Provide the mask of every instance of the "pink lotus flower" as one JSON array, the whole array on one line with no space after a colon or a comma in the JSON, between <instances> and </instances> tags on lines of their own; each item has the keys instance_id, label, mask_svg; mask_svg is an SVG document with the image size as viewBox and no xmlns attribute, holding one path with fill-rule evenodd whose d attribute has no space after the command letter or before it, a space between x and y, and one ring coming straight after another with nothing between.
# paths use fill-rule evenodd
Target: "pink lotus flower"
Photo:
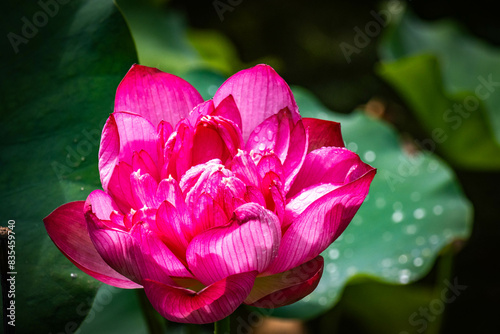
<instances>
[{"instance_id":1,"label":"pink lotus flower","mask_svg":"<svg viewBox=\"0 0 500 334\"><path fill-rule=\"evenodd\" d=\"M68 203L58 208L43 220L48 233L59 249L80 269L104 283L123 288L143 288L155 309L167 319L178 322L205 323L217 321L229 315L241 304L270 308L290 304L311 293L318 284L323 268L323 259L320 255L345 229L364 200L376 171L344 147L338 123L301 117L289 86L270 66L260 65L233 75L219 88L212 100L205 101L193 87L181 78L144 66L134 65L118 87L114 112L109 118L103 130L99 155L99 169L103 190L94 190L86 200Z\"/></svg>"}]
</instances>

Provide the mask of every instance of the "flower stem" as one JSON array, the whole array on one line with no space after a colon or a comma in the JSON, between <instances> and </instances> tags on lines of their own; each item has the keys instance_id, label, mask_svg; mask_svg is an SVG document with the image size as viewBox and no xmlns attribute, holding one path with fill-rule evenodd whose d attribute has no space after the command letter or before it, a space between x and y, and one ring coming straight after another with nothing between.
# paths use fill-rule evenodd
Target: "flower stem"
<instances>
[{"instance_id":1,"label":"flower stem","mask_svg":"<svg viewBox=\"0 0 500 334\"><path fill-rule=\"evenodd\" d=\"M214 323L214 334L230 334L230 316L227 317Z\"/></svg>"}]
</instances>

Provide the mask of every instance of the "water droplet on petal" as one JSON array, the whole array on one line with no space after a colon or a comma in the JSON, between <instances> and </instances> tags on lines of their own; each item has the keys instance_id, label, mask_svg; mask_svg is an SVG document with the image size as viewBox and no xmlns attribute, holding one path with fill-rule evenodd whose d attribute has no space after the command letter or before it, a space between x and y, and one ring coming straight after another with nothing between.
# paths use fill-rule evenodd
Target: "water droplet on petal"
<instances>
[{"instance_id":1,"label":"water droplet on petal","mask_svg":"<svg viewBox=\"0 0 500 334\"><path fill-rule=\"evenodd\" d=\"M272 141L274 137L274 132L272 130L268 130L267 133L267 137L269 141Z\"/></svg>"},{"instance_id":2,"label":"water droplet on petal","mask_svg":"<svg viewBox=\"0 0 500 334\"><path fill-rule=\"evenodd\" d=\"M267 146L263 143L260 143L258 148L259 148L260 151L264 151L266 147Z\"/></svg>"},{"instance_id":3,"label":"water droplet on petal","mask_svg":"<svg viewBox=\"0 0 500 334\"><path fill-rule=\"evenodd\" d=\"M253 139L256 143L259 142L259 137L257 136L256 135Z\"/></svg>"}]
</instances>

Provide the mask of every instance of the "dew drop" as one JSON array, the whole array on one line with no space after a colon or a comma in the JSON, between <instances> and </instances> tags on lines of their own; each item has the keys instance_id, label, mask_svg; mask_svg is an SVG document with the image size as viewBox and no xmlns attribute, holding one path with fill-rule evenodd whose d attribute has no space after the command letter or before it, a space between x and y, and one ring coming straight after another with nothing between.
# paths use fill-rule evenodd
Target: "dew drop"
<instances>
[{"instance_id":1,"label":"dew drop","mask_svg":"<svg viewBox=\"0 0 500 334\"><path fill-rule=\"evenodd\" d=\"M363 221L362 217L358 214L358 215L357 215L353 218L352 223L357 226L361 225Z\"/></svg>"},{"instance_id":2,"label":"dew drop","mask_svg":"<svg viewBox=\"0 0 500 334\"><path fill-rule=\"evenodd\" d=\"M258 148L259 148L260 151L264 151L266 147L264 143L260 143Z\"/></svg>"},{"instance_id":3,"label":"dew drop","mask_svg":"<svg viewBox=\"0 0 500 334\"><path fill-rule=\"evenodd\" d=\"M74 279L79 275L76 273L71 273L70 276L73 280Z\"/></svg>"},{"instance_id":4,"label":"dew drop","mask_svg":"<svg viewBox=\"0 0 500 334\"><path fill-rule=\"evenodd\" d=\"M413 224L406 226L405 231L408 234L415 234L417 230L417 226Z\"/></svg>"},{"instance_id":5,"label":"dew drop","mask_svg":"<svg viewBox=\"0 0 500 334\"><path fill-rule=\"evenodd\" d=\"M272 130L268 130L267 133L267 138L270 142L271 141L274 139L274 132Z\"/></svg>"},{"instance_id":6,"label":"dew drop","mask_svg":"<svg viewBox=\"0 0 500 334\"><path fill-rule=\"evenodd\" d=\"M353 234L346 234L345 238L345 242L349 244L353 242L354 242L355 237L354 236Z\"/></svg>"},{"instance_id":7,"label":"dew drop","mask_svg":"<svg viewBox=\"0 0 500 334\"><path fill-rule=\"evenodd\" d=\"M403 254L399 256L398 261L400 264L404 264L408 261L408 257L405 255Z\"/></svg>"},{"instance_id":8,"label":"dew drop","mask_svg":"<svg viewBox=\"0 0 500 334\"><path fill-rule=\"evenodd\" d=\"M377 208L381 209L385 207L386 203L386 200L383 198L377 198L375 203Z\"/></svg>"},{"instance_id":9,"label":"dew drop","mask_svg":"<svg viewBox=\"0 0 500 334\"><path fill-rule=\"evenodd\" d=\"M433 254L432 253L432 252L430 248L424 248L421 253L422 253L422 256L428 257Z\"/></svg>"},{"instance_id":10,"label":"dew drop","mask_svg":"<svg viewBox=\"0 0 500 334\"><path fill-rule=\"evenodd\" d=\"M211 96L215 95L216 92L218 88L216 85L210 85L207 90L208 94Z\"/></svg>"},{"instance_id":11,"label":"dew drop","mask_svg":"<svg viewBox=\"0 0 500 334\"><path fill-rule=\"evenodd\" d=\"M351 151L356 152L358 148L358 146L355 142L351 142L347 145L347 149Z\"/></svg>"},{"instance_id":12,"label":"dew drop","mask_svg":"<svg viewBox=\"0 0 500 334\"><path fill-rule=\"evenodd\" d=\"M401 283L405 284L409 282L410 278L410 276L411 272L409 270L405 269L404 269L400 271L399 275L399 279L400 283Z\"/></svg>"},{"instance_id":13,"label":"dew drop","mask_svg":"<svg viewBox=\"0 0 500 334\"><path fill-rule=\"evenodd\" d=\"M398 201L393 203L393 208L395 211L400 210L404 209L403 208L403 206L401 202Z\"/></svg>"},{"instance_id":14,"label":"dew drop","mask_svg":"<svg viewBox=\"0 0 500 334\"><path fill-rule=\"evenodd\" d=\"M350 276L355 275L358 271L356 267L355 266L351 266L346 269L346 273Z\"/></svg>"},{"instance_id":15,"label":"dew drop","mask_svg":"<svg viewBox=\"0 0 500 334\"><path fill-rule=\"evenodd\" d=\"M432 161L428 164L428 168L427 168L429 172L435 172L438 168L438 163L434 161Z\"/></svg>"},{"instance_id":16,"label":"dew drop","mask_svg":"<svg viewBox=\"0 0 500 334\"><path fill-rule=\"evenodd\" d=\"M333 260L338 259L340 254L339 250L337 249L331 249L329 252L329 257Z\"/></svg>"},{"instance_id":17,"label":"dew drop","mask_svg":"<svg viewBox=\"0 0 500 334\"><path fill-rule=\"evenodd\" d=\"M394 223L399 223L403 220L404 216L402 212L400 211L395 211L392 215L392 219Z\"/></svg>"},{"instance_id":18,"label":"dew drop","mask_svg":"<svg viewBox=\"0 0 500 334\"><path fill-rule=\"evenodd\" d=\"M440 205L435 205L433 209L433 213L438 216L442 214L443 212L443 207Z\"/></svg>"},{"instance_id":19,"label":"dew drop","mask_svg":"<svg viewBox=\"0 0 500 334\"><path fill-rule=\"evenodd\" d=\"M83 191L84 191L84 187L81 187L80 190Z\"/></svg>"},{"instance_id":20,"label":"dew drop","mask_svg":"<svg viewBox=\"0 0 500 334\"><path fill-rule=\"evenodd\" d=\"M439 237L436 235L432 235L429 237L429 241L430 243L435 245L436 244L439 242Z\"/></svg>"},{"instance_id":21,"label":"dew drop","mask_svg":"<svg viewBox=\"0 0 500 334\"><path fill-rule=\"evenodd\" d=\"M423 259L419 257L418 257L414 259L413 262L414 266L419 267L423 265Z\"/></svg>"},{"instance_id":22,"label":"dew drop","mask_svg":"<svg viewBox=\"0 0 500 334\"><path fill-rule=\"evenodd\" d=\"M390 267L392 264L392 260L390 258L386 258L381 261L381 265L384 267Z\"/></svg>"},{"instance_id":23,"label":"dew drop","mask_svg":"<svg viewBox=\"0 0 500 334\"><path fill-rule=\"evenodd\" d=\"M416 238L416 243L419 247L420 246L424 245L426 241L424 237L422 236L420 236Z\"/></svg>"},{"instance_id":24,"label":"dew drop","mask_svg":"<svg viewBox=\"0 0 500 334\"><path fill-rule=\"evenodd\" d=\"M327 271L332 274L333 273L337 271L337 266L333 263L329 263L326 267Z\"/></svg>"},{"instance_id":25,"label":"dew drop","mask_svg":"<svg viewBox=\"0 0 500 334\"><path fill-rule=\"evenodd\" d=\"M368 162L372 162L376 159L376 155L375 152L374 152L370 150L370 151L365 152L364 156L364 160Z\"/></svg>"},{"instance_id":26,"label":"dew drop","mask_svg":"<svg viewBox=\"0 0 500 334\"><path fill-rule=\"evenodd\" d=\"M417 208L413 213L414 218L418 220L423 219L425 217L426 213L424 209L422 208Z\"/></svg>"},{"instance_id":27,"label":"dew drop","mask_svg":"<svg viewBox=\"0 0 500 334\"><path fill-rule=\"evenodd\" d=\"M259 142L259 137L257 136L256 135L253 139L256 143Z\"/></svg>"},{"instance_id":28,"label":"dew drop","mask_svg":"<svg viewBox=\"0 0 500 334\"><path fill-rule=\"evenodd\" d=\"M315 190L316 193L321 194L325 193L326 189L327 191L327 186L323 185L319 185L321 186L318 186Z\"/></svg>"},{"instance_id":29,"label":"dew drop","mask_svg":"<svg viewBox=\"0 0 500 334\"><path fill-rule=\"evenodd\" d=\"M421 194L418 192L413 192L410 196L411 200L415 202L419 201L421 198Z\"/></svg>"}]
</instances>

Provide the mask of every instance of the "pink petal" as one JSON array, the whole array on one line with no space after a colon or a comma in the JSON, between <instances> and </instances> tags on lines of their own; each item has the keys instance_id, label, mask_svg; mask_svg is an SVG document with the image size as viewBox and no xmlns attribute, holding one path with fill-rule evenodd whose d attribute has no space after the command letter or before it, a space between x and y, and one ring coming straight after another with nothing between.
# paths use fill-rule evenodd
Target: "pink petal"
<instances>
[{"instance_id":1,"label":"pink petal","mask_svg":"<svg viewBox=\"0 0 500 334\"><path fill-rule=\"evenodd\" d=\"M156 199L157 199L156 194L158 186L157 182L151 175L147 174L141 175L139 171L137 172L133 172L130 176L130 183L132 187L132 195L136 204L135 209L140 209L144 207L152 208L156 208L159 204Z\"/></svg>"},{"instance_id":2,"label":"pink petal","mask_svg":"<svg viewBox=\"0 0 500 334\"><path fill-rule=\"evenodd\" d=\"M317 256L331 244L345 229L363 202L368 192L370 184L377 170L372 169L360 178L345 185L341 186L321 197L310 205L295 220L284 234L278 256L272 265L266 272L271 273L277 273L285 271L312 259Z\"/></svg>"},{"instance_id":3,"label":"pink petal","mask_svg":"<svg viewBox=\"0 0 500 334\"><path fill-rule=\"evenodd\" d=\"M221 101L215 110L210 114L213 116L219 116L229 120L236 124L241 132L242 126L242 121L241 116L236 104L232 95L229 95Z\"/></svg>"},{"instance_id":4,"label":"pink petal","mask_svg":"<svg viewBox=\"0 0 500 334\"><path fill-rule=\"evenodd\" d=\"M85 203L85 211L91 210L99 219L104 220L109 220L112 212L115 211L119 211L118 207L111 197L108 194L101 190L93 190L89 195Z\"/></svg>"},{"instance_id":5,"label":"pink petal","mask_svg":"<svg viewBox=\"0 0 500 334\"><path fill-rule=\"evenodd\" d=\"M155 163L158 161L157 156L157 133L155 127L146 119L138 115L120 112L114 112L108 119L103 130L99 154L99 170L103 189L106 191L116 165L120 162L124 162L131 165L134 152L146 151Z\"/></svg>"},{"instance_id":6,"label":"pink petal","mask_svg":"<svg viewBox=\"0 0 500 334\"><path fill-rule=\"evenodd\" d=\"M277 254L281 237L281 228L278 218L271 212L254 203L246 203L235 210L234 216L228 225L211 229L195 237L188 246L187 253L187 260L189 268L196 278L204 284L209 285L226 277L234 274L256 270L260 273L267 268Z\"/></svg>"},{"instance_id":7,"label":"pink petal","mask_svg":"<svg viewBox=\"0 0 500 334\"><path fill-rule=\"evenodd\" d=\"M223 179L233 175L222 165L218 159L214 159L202 164L194 166L186 172L179 183L185 198L186 203L190 209L192 208L197 199L202 193L206 193L212 196L216 201L221 202L217 196L220 196L219 192Z\"/></svg>"},{"instance_id":8,"label":"pink petal","mask_svg":"<svg viewBox=\"0 0 500 334\"><path fill-rule=\"evenodd\" d=\"M325 184L317 184L305 189L298 194L294 197L286 204L285 213L282 225L283 228L287 228L303 211L319 198L332 191L339 187L339 185L336 185L327 183Z\"/></svg>"},{"instance_id":9,"label":"pink petal","mask_svg":"<svg viewBox=\"0 0 500 334\"><path fill-rule=\"evenodd\" d=\"M263 308L275 308L291 304L301 299L314 291L318 284L323 272L324 261L321 255L299 266L285 272L268 276L257 278L250 294L245 301L245 304Z\"/></svg>"},{"instance_id":10,"label":"pink petal","mask_svg":"<svg viewBox=\"0 0 500 334\"><path fill-rule=\"evenodd\" d=\"M329 183L339 185L346 183L358 178L368 171L372 169L372 167L362 162L358 155L344 148L330 147L324 147L311 152L307 155L301 168L290 190L286 197L292 197L300 191L313 185L324 183Z\"/></svg>"},{"instance_id":11,"label":"pink petal","mask_svg":"<svg viewBox=\"0 0 500 334\"><path fill-rule=\"evenodd\" d=\"M181 119L186 117L191 110L204 100L194 87L184 80L174 75L166 73L154 68L138 65L133 65L119 85L117 91L115 101L115 111L131 111L141 115L147 119L156 126L163 120L168 122L173 125L177 124Z\"/></svg>"},{"instance_id":12,"label":"pink petal","mask_svg":"<svg viewBox=\"0 0 500 334\"><path fill-rule=\"evenodd\" d=\"M257 169L259 174L261 178L264 178L267 173L271 172L277 175L280 179L284 177L284 169L280 160L276 155L271 153L262 157L257 165Z\"/></svg>"},{"instance_id":13,"label":"pink petal","mask_svg":"<svg viewBox=\"0 0 500 334\"><path fill-rule=\"evenodd\" d=\"M202 123L196 129L193 142L192 165L202 164L213 159L218 159L225 161L231 156L224 142L216 128Z\"/></svg>"},{"instance_id":14,"label":"pink petal","mask_svg":"<svg viewBox=\"0 0 500 334\"><path fill-rule=\"evenodd\" d=\"M180 179L184 174L192 165L192 152L194 132L190 125L183 123L179 123L175 131L168 140L165 146L165 163L161 173L162 179L172 176L176 179Z\"/></svg>"},{"instance_id":15,"label":"pink petal","mask_svg":"<svg viewBox=\"0 0 500 334\"><path fill-rule=\"evenodd\" d=\"M268 152L272 152L276 154L282 163L285 161L289 148L290 140L290 133L293 126L292 115L288 108L284 108L278 113L271 116L256 127L250 135L246 145L246 150L250 152L251 150L260 154L264 154Z\"/></svg>"},{"instance_id":16,"label":"pink petal","mask_svg":"<svg viewBox=\"0 0 500 334\"><path fill-rule=\"evenodd\" d=\"M325 120L310 118L303 118L304 125L308 133L309 137L308 153L316 149L323 147L345 147L341 132L341 128L340 123Z\"/></svg>"},{"instance_id":17,"label":"pink petal","mask_svg":"<svg viewBox=\"0 0 500 334\"><path fill-rule=\"evenodd\" d=\"M183 260L185 259L185 255L189 240L189 228L192 226L190 217L186 210L181 211L175 207L169 202L165 200L158 209L156 217L156 228L163 241L178 257Z\"/></svg>"},{"instance_id":18,"label":"pink petal","mask_svg":"<svg viewBox=\"0 0 500 334\"><path fill-rule=\"evenodd\" d=\"M170 250L148 227L148 221L135 224L129 232L113 229L109 229L101 222L97 218L93 213L87 212L86 216L90 237L95 247L101 256L110 266L123 275L140 284L145 278L153 279L170 284L175 284L169 276L193 277L182 263Z\"/></svg>"},{"instance_id":19,"label":"pink petal","mask_svg":"<svg viewBox=\"0 0 500 334\"><path fill-rule=\"evenodd\" d=\"M204 102L203 102L198 105L190 112L188 116L184 122L194 128L197 123L198 123L200 118L207 115L211 115L214 112L215 108L212 100L208 100Z\"/></svg>"},{"instance_id":20,"label":"pink petal","mask_svg":"<svg viewBox=\"0 0 500 334\"><path fill-rule=\"evenodd\" d=\"M132 162L132 166L134 171L140 171L141 176L146 173L152 176L156 181L160 181L160 174L157 165L147 152L143 150L138 152L134 152Z\"/></svg>"},{"instance_id":21,"label":"pink petal","mask_svg":"<svg viewBox=\"0 0 500 334\"><path fill-rule=\"evenodd\" d=\"M285 162L283 166L286 178L284 188L287 193L301 168L307 153L308 138L308 134L305 130L304 126L301 119L296 125L292 131L291 136L290 143Z\"/></svg>"},{"instance_id":22,"label":"pink petal","mask_svg":"<svg viewBox=\"0 0 500 334\"><path fill-rule=\"evenodd\" d=\"M257 272L247 272L230 276L213 283L209 286L198 292L165 284L151 280L145 280L144 284L145 292L152 305L162 316L171 321L185 323L203 324L218 321L232 314L236 309L245 299L251 291Z\"/></svg>"},{"instance_id":23,"label":"pink petal","mask_svg":"<svg viewBox=\"0 0 500 334\"><path fill-rule=\"evenodd\" d=\"M255 187L260 188L260 179L257 167L252 159L246 151L238 150L238 153L234 157L231 163L230 167L232 172L240 179L247 184Z\"/></svg>"},{"instance_id":24,"label":"pink petal","mask_svg":"<svg viewBox=\"0 0 500 334\"><path fill-rule=\"evenodd\" d=\"M91 276L107 284L122 288L141 288L141 286L135 283L118 273L107 264L101 257L95 248L89 236L87 229L87 224L84 215L84 210L85 202L81 201L65 203L43 219L45 227L50 237L62 253L74 264L80 269Z\"/></svg>"},{"instance_id":25,"label":"pink petal","mask_svg":"<svg viewBox=\"0 0 500 334\"><path fill-rule=\"evenodd\" d=\"M112 176L108 185L108 192L122 212L126 213L129 212L131 207L137 207L135 200L132 194L132 189L130 181L130 177L133 171L132 167L128 164L124 162L120 162L114 169Z\"/></svg>"},{"instance_id":26,"label":"pink petal","mask_svg":"<svg viewBox=\"0 0 500 334\"><path fill-rule=\"evenodd\" d=\"M165 151L165 147L168 139L172 133L173 129L171 124L165 121L163 121L158 124L158 126L157 130L158 134L157 149L159 162L158 160L158 166L163 166L165 163L165 156L164 158Z\"/></svg>"},{"instance_id":27,"label":"pink petal","mask_svg":"<svg viewBox=\"0 0 500 334\"><path fill-rule=\"evenodd\" d=\"M190 235L195 236L211 228L224 225L228 223L228 219L222 207L210 196L204 193L200 195L196 203L192 209L192 217L193 225L190 229L191 231Z\"/></svg>"},{"instance_id":28,"label":"pink petal","mask_svg":"<svg viewBox=\"0 0 500 334\"><path fill-rule=\"evenodd\" d=\"M298 121L300 117L296 103L292 93L288 85L270 66L264 65L257 65L255 67L238 72L225 81L215 94L213 100L217 107L227 96L232 95L240 112L242 120L242 131L243 139L247 140L251 132L261 123L270 116L277 113L284 108L288 107L291 112L294 123Z\"/></svg>"}]
</instances>

